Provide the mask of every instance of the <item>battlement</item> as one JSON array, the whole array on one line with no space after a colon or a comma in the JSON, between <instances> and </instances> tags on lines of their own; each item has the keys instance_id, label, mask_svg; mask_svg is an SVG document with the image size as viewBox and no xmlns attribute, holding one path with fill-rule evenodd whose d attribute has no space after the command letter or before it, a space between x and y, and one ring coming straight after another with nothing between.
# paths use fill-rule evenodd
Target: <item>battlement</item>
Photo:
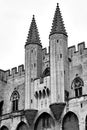
<instances>
[{"instance_id":1,"label":"battlement","mask_svg":"<svg viewBox=\"0 0 87 130\"><path fill-rule=\"evenodd\" d=\"M43 78L34 79L34 82L33 80L35 87L35 89L42 88L44 86L50 86L48 85L50 81L50 76L47 76Z\"/></svg>"},{"instance_id":2,"label":"battlement","mask_svg":"<svg viewBox=\"0 0 87 130\"><path fill-rule=\"evenodd\" d=\"M84 52L85 46L85 42L81 42L83 43L79 43L78 46L78 52L81 54L85 53Z\"/></svg>"},{"instance_id":3,"label":"battlement","mask_svg":"<svg viewBox=\"0 0 87 130\"><path fill-rule=\"evenodd\" d=\"M48 48L44 48L42 49L42 53L43 55L48 54L49 54L50 48L49 50L50 47L48 45Z\"/></svg>"},{"instance_id":4,"label":"battlement","mask_svg":"<svg viewBox=\"0 0 87 130\"><path fill-rule=\"evenodd\" d=\"M43 48L42 51L42 53L44 56L47 52L47 48Z\"/></svg>"},{"instance_id":5,"label":"battlement","mask_svg":"<svg viewBox=\"0 0 87 130\"><path fill-rule=\"evenodd\" d=\"M5 71L0 69L0 79L1 81L5 81L6 83L5 77L4 79L5 75Z\"/></svg>"},{"instance_id":6,"label":"battlement","mask_svg":"<svg viewBox=\"0 0 87 130\"><path fill-rule=\"evenodd\" d=\"M24 65L20 65L20 66L17 67L19 68L15 67L10 70L6 70L6 71L0 69L0 80L3 81L7 81L7 79L17 77L15 76L20 76L24 75L25 70L24 69Z\"/></svg>"},{"instance_id":7,"label":"battlement","mask_svg":"<svg viewBox=\"0 0 87 130\"><path fill-rule=\"evenodd\" d=\"M78 44L77 47L77 51L75 46L72 46L68 48L68 52L69 58L72 58L74 56L78 56L83 55L87 53L87 48L85 48L85 42L82 42Z\"/></svg>"},{"instance_id":8,"label":"battlement","mask_svg":"<svg viewBox=\"0 0 87 130\"><path fill-rule=\"evenodd\" d=\"M48 49L47 48L44 48L42 49L42 59L45 60L47 56L49 55L49 52L50 52L49 46ZM48 50L48 51L47 51Z\"/></svg>"}]
</instances>

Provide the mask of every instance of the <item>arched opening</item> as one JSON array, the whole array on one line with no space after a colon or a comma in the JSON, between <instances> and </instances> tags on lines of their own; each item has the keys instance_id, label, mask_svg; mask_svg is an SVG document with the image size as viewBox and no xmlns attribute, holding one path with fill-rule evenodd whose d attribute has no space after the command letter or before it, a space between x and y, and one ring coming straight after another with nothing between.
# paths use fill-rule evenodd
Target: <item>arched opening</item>
<instances>
[{"instance_id":1,"label":"arched opening","mask_svg":"<svg viewBox=\"0 0 87 130\"><path fill-rule=\"evenodd\" d=\"M0 130L9 130L6 126L2 126Z\"/></svg>"},{"instance_id":2,"label":"arched opening","mask_svg":"<svg viewBox=\"0 0 87 130\"><path fill-rule=\"evenodd\" d=\"M14 90L11 96L12 106L12 110L13 112L18 110L18 101L20 96L19 95L18 91L16 90Z\"/></svg>"},{"instance_id":3,"label":"arched opening","mask_svg":"<svg viewBox=\"0 0 87 130\"><path fill-rule=\"evenodd\" d=\"M28 130L28 128L27 124L22 121L22 122L19 123L16 130Z\"/></svg>"},{"instance_id":4,"label":"arched opening","mask_svg":"<svg viewBox=\"0 0 87 130\"><path fill-rule=\"evenodd\" d=\"M36 90L35 95L36 99L38 99L38 95L39 96L37 91Z\"/></svg>"},{"instance_id":5,"label":"arched opening","mask_svg":"<svg viewBox=\"0 0 87 130\"><path fill-rule=\"evenodd\" d=\"M68 112L64 117L62 127L63 125L63 130L79 130L79 122L77 116L72 112Z\"/></svg>"},{"instance_id":6,"label":"arched opening","mask_svg":"<svg viewBox=\"0 0 87 130\"><path fill-rule=\"evenodd\" d=\"M47 95L48 97L50 95L50 91L48 87L46 91L47 91Z\"/></svg>"},{"instance_id":7,"label":"arched opening","mask_svg":"<svg viewBox=\"0 0 87 130\"><path fill-rule=\"evenodd\" d=\"M47 67L44 71L42 77L50 76L50 67Z\"/></svg>"},{"instance_id":8,"label":"arched opening","mask_svg":"<svg viewBox=\"0 0 87 130\"><path fill-rule=\"evenodd\" d=\"M83 96L82 95L82 88L84 85L84 84L83 80L79 77L77 76L73 81L71 85L71 88L74 88L75 93L75 97Z\"/></svg>"},{"instance_id":9,"label":"arched opening","mask_svg":"<svg viewBox=\"0 0 87 130\"><path fill-rule=\"evenodd\" d=\"M42 93L40 89L39 91L39 99L41 99L42 95Z\"/></svg>"},{"instance_id":10,"label":"arched opening","mask_svg":"<svg viewBox=\"0 0 87 130\"><path fill-rule=\"evenodd\" d=\"M45 112L41 114L37 120L34 127L34 130L49 130L47 129L52 130L53 130L55 126L55 124L53 118L47 113Z\"/></svg>"},{"instance_id":11,"label":"arched opening","mask_svg":"<svg viewBox=\"0 0 87 130\"><path fill-rule=\"evenodd\" d=\"M43 98L45 98L46 94L45 89L43 89Z\"/></svg>"},{"instance_id":12,"label":"arched opening","mask_svg":"<svg viewBox=\"0 0 87 130\"><path fill-rule=\"evenodd\" d=\"M85 124L85 130L87 130L87 117L86 115Z\"/></svg>"}]
</instances>

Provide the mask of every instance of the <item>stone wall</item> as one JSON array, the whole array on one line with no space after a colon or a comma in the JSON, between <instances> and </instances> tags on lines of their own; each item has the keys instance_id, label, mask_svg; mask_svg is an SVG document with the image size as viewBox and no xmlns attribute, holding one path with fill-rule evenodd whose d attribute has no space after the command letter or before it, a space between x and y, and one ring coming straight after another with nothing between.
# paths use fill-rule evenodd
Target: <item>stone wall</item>
<instances>
[{"instance_id":1,"label":"stone wall","mask_svg":"<svg viewBox=\"0 0 87 130\"><path fill-rule=\"evenodd\" d=\"M87 86L86 88L87 84L87 48L85 48L85 43L83 42L79 44L78 43L78 48L77 52L75 46L73 46L69 48L68 47L69 58L68 56L69 60L69 86L68 91L69 89L69 95L70 97L74 97L75 95L74 96L74 91L75 90L71 89L72 80L73 81L76 76L77 75L82 78L83 82L84 80L83 94L86 94L87 92Z\"/></svg>"},{"instance_id":2,"label":"stone wall","mask_svg":"<svg viewBox=\"0 0 87 130\"><path fill-rule=\"evenodd\" d=\"M18 92L20 96L18 105L18 109L20 110L24 109L24 103L25 97L24 99L25 95L25 82L24 71L23 66L21 66L19 67L18 68L18 73L16 68L14 68L12 69L12 73L8 75L9 74L7 73L11 71L2 71L4 72L4 77L2 74L0 78L1 79L0 84L0 97L1 95L0 101L4 100L2 101L4 101L3 106L3 114L9 113L12 112L12 105L11 96L14 90L16 89ZM0 71L1 74L3 72L1 71ZM2 77L4 78L1 78Z\"/></svg>"}]
</instances>

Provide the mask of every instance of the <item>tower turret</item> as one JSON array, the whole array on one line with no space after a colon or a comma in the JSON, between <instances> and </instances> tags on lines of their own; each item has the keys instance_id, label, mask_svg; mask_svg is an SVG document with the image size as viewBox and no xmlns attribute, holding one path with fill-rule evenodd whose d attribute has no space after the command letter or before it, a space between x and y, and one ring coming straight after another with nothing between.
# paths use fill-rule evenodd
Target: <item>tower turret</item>
<instances>
[{"instance_id":1,"label":"tower turret","mask_svg":"<svg viewBox=\"0 0 87 130\"><path fill-rule=\"evenodd\" d=\"M67 33L65 29L63 21L59 7L58 3L57 5L53 21L52 26L52 27L49 38L50 40L50 63L51 79L51 103L64 102L64 92L67 86L68 72L68 66L67 49Z\"/></svg>"},{"instance_id":2,"label":"tower turret","mask_svg":"<svg viewBox=\"0 0 87 130\"><path fill-rule=\"evenodd\" d=\"M50 36L54 34L63 34L67 36L67 33L65 28L64 25L63 21L60 10L58 3L57 4L56 11L55 12L53 21L52 26L51 33L50 31Z\"/></svg>"},{"instance_id":3,"label":"tower turret","mask_svg":"<svg viewBox=\"0 0 87 130\"><path fill-rule=\"evenodd\" d=\"M27 39L26 44L25 46L32 43L33 44L37 44L41 45L41 43L38 31L35 19L35 18L34 14L32 20L30 27Z\"/></svg>"},{"instance_id":4,"label":"tower turret","mask_svg":"<svg viewBox=\"0 0 87 130\"><path fill-rule=\"evenodd\" d=\"M40 78L40 76L42 72L42 46L40 40L38 31L34 15L33 16L32 21L30 27L26 43L25 48L25 102L26 100L25 105L25 109L27 109L31 108L31 81L32 83L34 79L39 78Z\"/></svg>"}]
</instances>

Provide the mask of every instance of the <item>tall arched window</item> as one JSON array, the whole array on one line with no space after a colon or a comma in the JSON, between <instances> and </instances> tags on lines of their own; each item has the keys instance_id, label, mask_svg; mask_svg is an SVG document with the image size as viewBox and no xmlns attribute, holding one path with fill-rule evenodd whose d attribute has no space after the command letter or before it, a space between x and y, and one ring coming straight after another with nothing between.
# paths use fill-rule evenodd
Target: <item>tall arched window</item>
<instances>
[{"instance_id":1,"label":"tall arched window","mask_svg":"<svg viewBox=\"0 0 87 130\"><path fill-rule=\"evenodd\" d=\"M18 106L19 94L17 90L14 90L11 96L12 106L12 110L13 112L18 110Z\"/></svg>"},{"instance_id":2,"label":"tall arched window","mask_svg":"<svg viewBox=\"0 0 87 130\"><path fill-rule=\"evenodd\" d=\"M73 81L71 87L72 88L75 90L75 97L83 96L82 95L82 88L84 85L83 81L80 77L76 77Z\"/></svg>"}]
</instances>

